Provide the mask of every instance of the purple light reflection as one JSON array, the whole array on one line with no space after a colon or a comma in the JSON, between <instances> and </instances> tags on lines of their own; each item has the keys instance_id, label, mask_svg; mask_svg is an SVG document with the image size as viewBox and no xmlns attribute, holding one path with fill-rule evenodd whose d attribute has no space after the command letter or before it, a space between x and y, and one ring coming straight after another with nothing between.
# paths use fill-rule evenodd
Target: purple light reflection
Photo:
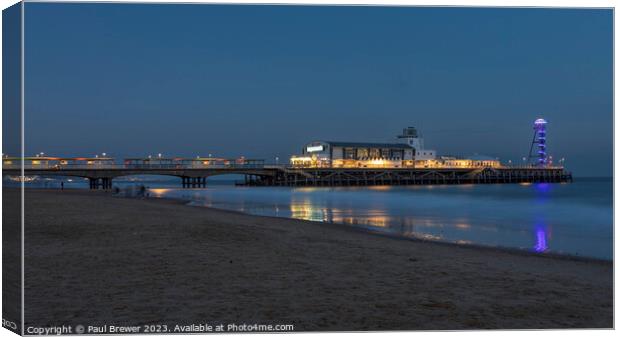
<instances>
[{"instance_id":1,"label":"purple light reflection","mask_svg":"<svg viewBox=\"0 0 620 337\"><path fill-rule=\"evenodd\" d=\"M548 248L547 243L547 238L546 240L547 235L545 229L541 226L540 226L536 228L536 243L534 247L534 251L540 253L546 252Z\"/></svg>"},{"instance_id":2,"label":"purple light reflection","mask_svg":"<svg viewBox=\"0 0 620 337\"><path fill-rule=\"evenodd\" d=\"M534 184L536 191L541 192L548 192L551 190L552 186L550 183L538 183Z\"/></svg>"}]
</instances>

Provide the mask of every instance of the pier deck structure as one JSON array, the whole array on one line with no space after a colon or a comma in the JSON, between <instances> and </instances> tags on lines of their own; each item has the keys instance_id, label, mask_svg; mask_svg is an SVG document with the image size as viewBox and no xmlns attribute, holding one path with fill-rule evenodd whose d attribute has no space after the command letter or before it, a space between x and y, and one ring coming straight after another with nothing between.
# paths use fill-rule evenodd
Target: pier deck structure
<instances>
[{"instance_id":1,"label":"pier deck structure","mask_svg":"<svg viewBox=\"0 0 620 337\"><path fill-rule=\"evenodd\" d=\"M141 175L159 175L180 177L182 188L195 188L206 187L208 177L227 174L243 175L246 179L238 185L255 186L352 186L462 184L527 183L559 183L572 181L572 174L561 167L444 168L294 168L281 165L232 165L225 167L192 168L175 166L171 167L156 165L139 167L115 164L98 167L83 165L72 167L52 167L44 168L29 166L23 168L23 176L59 176L87 178L91 189L112 189L112 180L119 177ZM14 165L3 165L3 176L22 176L22 168Z\"/></svg>"}]
</instances>

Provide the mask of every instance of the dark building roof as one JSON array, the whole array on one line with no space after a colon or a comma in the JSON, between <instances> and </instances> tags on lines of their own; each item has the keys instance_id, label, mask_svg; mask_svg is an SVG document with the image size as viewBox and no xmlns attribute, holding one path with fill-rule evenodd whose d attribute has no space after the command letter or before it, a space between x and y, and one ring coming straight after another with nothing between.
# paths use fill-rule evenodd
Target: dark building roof
<instances>
[{"instance_id":1,"label":"dark building roof","mask_svg":"<svg viewBox=\"0 0 620 337\"><path fill-rule=\"evenodd\" d=\"M408 149L413 148L407 144L401 143L376 143L354 142L348 142L328 141L324 142L330 144L333 148L333 146L344 147L367 148L391 148Z\"/></svg>"}]
</instances>

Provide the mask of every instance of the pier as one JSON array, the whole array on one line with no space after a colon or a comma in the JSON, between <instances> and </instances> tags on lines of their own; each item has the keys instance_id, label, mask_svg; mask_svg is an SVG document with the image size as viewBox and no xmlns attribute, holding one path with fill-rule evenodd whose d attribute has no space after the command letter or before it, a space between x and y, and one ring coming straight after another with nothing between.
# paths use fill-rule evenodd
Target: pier
<instances>
[{"instance_id":1,"label":"pier","mask_svg":"<svg viewBox=\"0 0 620 337\"><path fill-rule=\"evenodd\" d=\"M560 166L556 166L546 152L546 120L539 118L534 122L534 136L530 149L529 159L533 156L533 149L537 147L535 163L527 162L525 157L523 166L504 165L498 158L475 155L470 157L438 156L435 150L426 149L416 127L406 127L397 138L397 142L382 143L325 141L312 141L303 147L300 155L293 155L288 165L277 165L267 165L263 159L248 159L243 156L231 159L195 156L195 158L165 157L161 153L143 158L125 158L121 165L104 153L90 157L49 157L42 152L32 157L15 157L3 156L3 176L10 175L24 179L28 176L58 176L88 178L90 189L111 189L113 179L124 176L147 175L173 176L180 178L182 188L206 188L208 177L227 174L244 175L244 180L235 185L252 186L357 186L402 185L473 184L547 183L572 182L572 174L563 168L564 159L559 159Z\"/></svg>"},{"instance_id":2,"label":"pier","mask_svg":"<svg viewBox=\"0 0 620 337\"><path fill-rule=\"evenodd\" d=\"M80 167L35 167L31 165L23 168L23 176L34 176L79 177L88 179L90 189L112 189L113 179L124 176L147 175L158 175L179 177L181 188L202 188L207 186L207 177L229 174L242 175L246 178L236 185L253 186L365 186L388 185L426 185L449 184L548 183L572 182L572 174L561 167L507 167L495 168L491 167L479 168L299 168L282 165L248 164L233 164L223 167L203 167L199 168L178 166L170 167L159 165L137 167L123 164L98 166L92 165L80 165ZM22 176L22 171L20 167L3 165L3 176Z\"/></svg>"},{"instance_id":3,"label":"pier","mask_svg":"<svg viewBox=\"0 0 620 337\"><path fill-rule=\"evenodd\" d=\"M447 168L433 169L423 168L417 169L413 168L391 169L344 169L340 168L322 169L291 169L283 168L277 171L275 175L249 182L248 185L269 186L364 186L387 185L427 185L450 184L476 184L519 183L553 183L572 182L572 174L561 168L505 168L464 169L460 168Z\"/></svg>"}]
</instances>

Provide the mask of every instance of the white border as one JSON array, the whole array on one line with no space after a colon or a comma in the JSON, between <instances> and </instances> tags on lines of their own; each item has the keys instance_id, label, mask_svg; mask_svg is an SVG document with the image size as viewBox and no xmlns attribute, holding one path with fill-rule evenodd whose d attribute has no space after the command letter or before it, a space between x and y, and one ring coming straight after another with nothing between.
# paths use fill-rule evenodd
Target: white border
<instances>
[{"instance_id":1,"label":"white border","mask_svg":"<svg viewBox=\"0 0 620 337\"><path fill-rule=\"evenodd\" d=\"M201 4L280 4L303 5L350 5L373 6L445 6L468 7L550 7L615 8L617 1L601 0L594 0L586 2L573 0L455 0L443 1L421 0L337 0L333 1L325 0L293 0L285 1L271 0L267 1L255 0L215 1L197 2L199 1L158 0L138 1L134 0L120 1L63 0L55 2L89 3L121 3L174 3L179 4L186 3ZM25 29L24 4L22 1L21 42L21 55L22 59L21 70L22 81L21 86L21 144L22 158L25 152L24 111L24 99L25 89L24 76L25 72L24 55L24 39ZM566 337L581 336L584 332L591 336L600 336L615 333L611 330L557 330L536 331L537 334ZM24 183L22 182L21 204L22 220L21 236L22 252L21 260L22 266L22 299L22 332L24 325L24 207ZM480 333L489 336L523 336L533 331L515 331L495 330L493 331L459 331L460 334ZM389 335L398 334L443 335L451 332L382 332L370 334ZM620 169L615 164L617 141L614 131L614 177L619 173ZM618 182L614 179L614 223L615 221L615 210L620 203L615 197L615 192ZM3 9L18 2L13 0L0 0ZM616 55L614 49L614 98L613 105L615 113L616 88L615 83L615 71ZM304 335L317 336L332 336L336 333L304 333ZM8 329L0 329L0 336L15 336ZM618 303L618 294L615 290L616 282L614 269L614 303ZM348 333L347 335L361 336L369 333ZM619 126L614 113L614 130ZM614 12L614 47L616 34L615 17ZM44 0L23 0L29 2L47 2ZM618 254L614 249L614 268ZM0 146L1 144L1 131L0 127ZM616 318L614 309L614 324ZM0 99L2 94L0 85ZM614 229L614 243L616 233ZM23 163L22 161L22 176L23 174ZM172 336L184 336L176 334Z\"/></svg>"}]
</instances>

